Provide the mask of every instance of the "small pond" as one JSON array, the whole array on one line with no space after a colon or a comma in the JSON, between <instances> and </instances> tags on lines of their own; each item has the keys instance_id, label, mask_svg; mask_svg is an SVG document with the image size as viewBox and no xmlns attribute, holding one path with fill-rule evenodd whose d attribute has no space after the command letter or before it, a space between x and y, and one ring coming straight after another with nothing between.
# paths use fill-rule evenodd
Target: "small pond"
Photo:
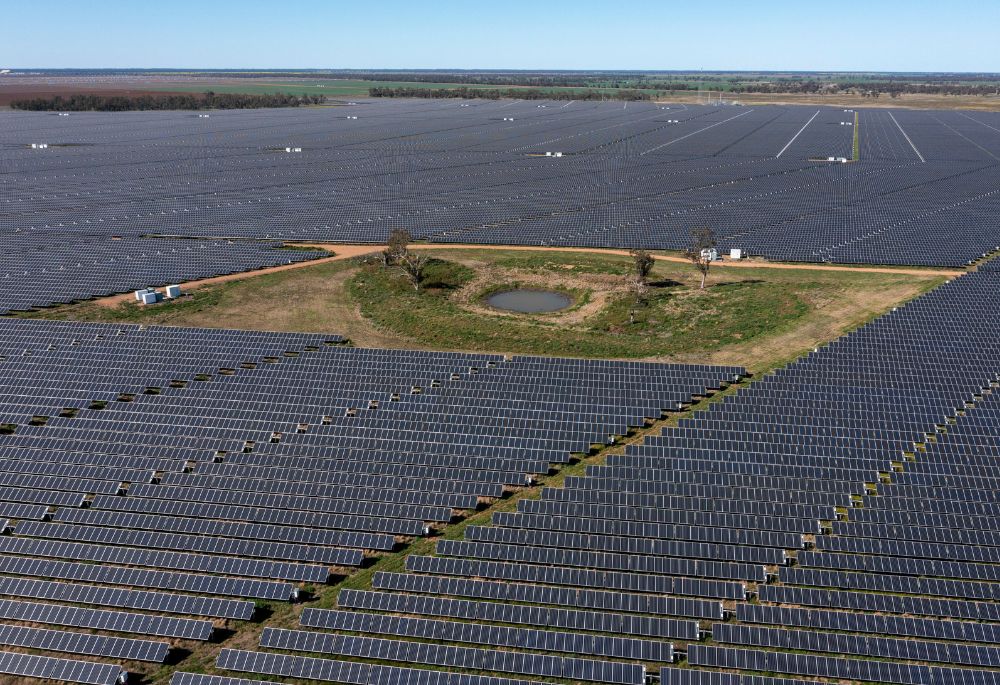
<instances>
[{"instance_id":1,"label":"small pond","mask_svg":"<svg viewBox=\"0 0 1000 685\"><path fill-rule=\"evenodd\" d=\"M498 309L523 313L541 313L557 311L569 307L572 303L571 298L563 293L541 290L519 289L499 292L489 296L486 300L487 304Z\"/></svg>"}]
</instances>

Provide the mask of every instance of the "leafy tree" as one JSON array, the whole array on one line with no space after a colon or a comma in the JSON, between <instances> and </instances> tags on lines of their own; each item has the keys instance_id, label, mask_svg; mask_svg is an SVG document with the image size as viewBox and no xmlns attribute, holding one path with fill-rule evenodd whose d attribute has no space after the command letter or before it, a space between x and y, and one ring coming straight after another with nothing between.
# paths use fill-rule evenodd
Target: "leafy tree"
<instances>
[{"instance_id":1,"label":"leafy tree","mask_svg":"<svg viewBox=\"0 0 1000 685\"><path fill-rule=\"evenodd\" d=\"M704 289L711 265L711 259L707 256L707 252L714 248L716 243L714 233L711 228L704 227L693 229L691 235L691 244L685 252L686 258L693 263L701 274L701 278L700 289Z\"/></svg>"},{"instance_id":2,"label":"leafy tree","mask_svg":"<svg viewBox=\"0 0 1000 685\"><path fill-rule=\"evenodd\" d=\"M645 283L655 263L653 255L646 250L640 249L634 249L629 251L634 263L635 275L638 279Z\"/></svg>"},{"instance_id":3,"label":"leafy tree","mask_svg":"<svg viewBox=\"0 0 1000 685\"><path fill-rule=\"evenodd\" d=\"M399 265L408 253L408 246L412 238L410 233L404 229L395 229L390 234L387 243L387 247L383 250L381 255L384 266Z\"/></svg>"},{"instance_id":4,"label":"leafy tree","mask_svg":"<svg viewBox=\"0 0 1000 685\"><path fill-rule=\"evenodd\" d=\"M646 301L649 292L648 277L655 263L654 257L647 250L639 249L634 249L629 252L633 260L633 272L626 275L626 287L633 296L633 302L629 311L630 324L635 324L636 309Z\"/></svg>"}]
</instances>

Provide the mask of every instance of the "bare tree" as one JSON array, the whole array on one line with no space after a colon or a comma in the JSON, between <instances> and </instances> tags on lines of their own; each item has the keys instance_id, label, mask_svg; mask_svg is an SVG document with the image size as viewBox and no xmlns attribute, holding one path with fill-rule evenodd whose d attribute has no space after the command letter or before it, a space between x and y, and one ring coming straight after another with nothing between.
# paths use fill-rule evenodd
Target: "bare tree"
<instances>
[{"instance_id":1,"label":"bare tree","mask_svg":"<svg viewBox=\"0 0 1000 685\"><path fill-rule=\"evenodd\" d=\"M388 239L387 246L381 253L381 258L384 266L388 266L401 264L408 253L408 246L412 238L409 232L404 229L395 229L390 234Z\"/></svg>"},{"instance_id":2,"label":"bare tree","mask_svg":"<svg viewBox=\"0 0 1000 685\"><path fill-rule=\"evenodd\" d=\"M641 249L632 249L630 254L634 262L635 276L645 283L655 263L654 257L648 251Z\"/></svg>"},{"instance_id":3,"label":"bare tree","mask_svg":"<svg viewBox=\"0 0 1000 685\"><path fill-rule=\"evenodd\" d=\"M637 273L630 276L627 280L628 291L633 295L632 305L630 306L629 315L630 324L635 324L635 320L637 308L646 301L649 291L649 286L645 279Z\"/></svg>"},{"instance_id":4,"label":"bare tree","mask_svg":"<svg viewBox=\"0 0 1000 685\"><path fill-rule=\"evenodd\" d=\"M399 260L399 265L407 276L416 291L419 292L420 288L429 259L426 255L407 251Z\"/></svg>"},{"instance_id":5,"label":"bare tree","mask_svg":"<svg viewBox=\"0 0 1000 685\"><path fill-rule=\"evenodd\" d=\"M686 258L694 264L701 274L700 289L704 289L712 261L710 253L715 248L715 235L711 228L704 227L693 229L691 234L692 238L691 244L685 252Z\"/></svg>"}]
</instances>

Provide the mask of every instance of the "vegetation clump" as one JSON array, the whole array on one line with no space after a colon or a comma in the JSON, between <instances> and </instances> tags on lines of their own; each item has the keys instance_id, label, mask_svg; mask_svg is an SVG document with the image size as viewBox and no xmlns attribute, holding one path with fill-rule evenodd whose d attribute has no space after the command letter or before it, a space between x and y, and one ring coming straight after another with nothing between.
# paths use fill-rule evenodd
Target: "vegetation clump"
<instances>
[{"instance_id":1,"label":"vegetation clump","mask_svg":"<svg viewBox=\"0 0 1000 685\"><path fill-rule=\"evenodd\" d=\"M408 279L415 291L420 291L430 259L424 254L414 253L408 249L411 238L410 233L404 229L396 229L390 233L386 246L379 254L383 267L398 266Z\"/></svg>"},{"instance_id":2,"label":"vegetation clump","mask_svg":"<svg viewBox=\"0 0 1000 685\"><path fill-rule=\"evenodd\" d=\"M782 330L811 311L805 296L780 284L763 282L753 279L719 284L703 291L669 278L648 291L644 305L637 307L633 296L612 285L599 302L584 310L570 309L571 320L560 318L540 318L515 314L488 314L466 305L456 294L475 279L478 273L466 265L433 257L426 265L423 288L418 289L400 271L373 265L360 269L347 285L362 314L381 330L390 331L422 346L594 357L629 358L692 353L747 340ZM580 301L590 301L583 292ZM637 280L635 272L627 278Z\"/></svg>"},{"instance_id":3,"label":"vegetation clump","mask_svg":"<svg viewBox=\"0 0 1000 685\"><path fill-rule=\"evenodd\" d=\"M388 239L386 247L380 252L380 256L383 266L387 267L399 264L402 258L407 254L411 240L412 239L410 233L404 229L396 229L391 232Z\"/></svg>"},{"instance_id":4,"label":"vegetation clump","mask_svg":"<svg viewBox=\"0 0 1000 685\"><path fill-rule=\"evenodd\" d=\"M104 112L164 110L247 109L293 107L322 104L326 97L309 95L297 96L284 93L263 94L216 93L209 91L202 94L139 95L135 96L120 95L75 94L64 97L59 95L49 98L43 97L15 100L10 103L10 107L17 110L72 112L95 111Z\"/></svg>"},{"instance_id":5,"label":"vegetation clump","mask_svg":"<svg viewBox=\"0 0 1000 685\"><path fill-rule=\"evenodd\" d=\"M369 89L369 97L393 98L421 98L438 99L451 98L496 100L503 99L542 100L617 100L636 101L652 99L653 94L635 89L626 89L613 91L589 90L543 90L527 88L470 88L462 86L445 88L397 87L376 86Z\"/></svg>"},{"instance_id":6,"label":"vegetation clump","mask_svg":"<svg viewBox=\"0 0 1000 685\"><path fill-rule=\"evenodd\" d=\"M626 288L634 295L634 302L630 312L630 324L635 324L636 308L645 303L649 293L648 277L655 263L655 258L647 250L639 249L634 249L629 252L633 260L634 271L626 279Z\"/></svg>"}]
</instances>

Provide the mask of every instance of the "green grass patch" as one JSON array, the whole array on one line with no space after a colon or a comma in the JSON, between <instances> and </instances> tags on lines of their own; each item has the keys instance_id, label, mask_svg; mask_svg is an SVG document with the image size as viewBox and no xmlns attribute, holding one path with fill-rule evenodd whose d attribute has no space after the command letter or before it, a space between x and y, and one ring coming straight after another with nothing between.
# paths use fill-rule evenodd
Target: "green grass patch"
<instances>
[{"instance_id":1,"label":"green grass patch","mask_svg":"<svg viewBox=\"0 0 1000 685\"><path fill-rule=\"evenodd\" d=\"M641 350L653 346L660 348L667 346L676 354L749 341L760 336L785 331L808 313L810 308L801 291L819 288L818 284L807 284L798 292L788 289L786 284L749 280L722 283L699 290L679 286L653 287L645 302L637 303L632 296L616 297L606 309L589 322L594 332L611 333L630 339L630 346ZM634 324L629 316L634 310Z\"/></svg>"},{"instance_id":2,"label":"green grass patch","mask_svg":"<svg viewBox=\"0 0 1000 685\"><path fill-rule=\"evenodd\" d=\"M113 307L102 306L93 302L59 305L30 312L17 313L13 316L20 318L33 318L57 320L80 320L102 322L147 323L167 324L176 319L181 320L192 315L204 313L213 310L219 306L228 290L232 289L236 282L200 289L197 296L185 295L173 300L164 300L154 305L141 305L128 301Z\"/></svg>"},{"instance_id":3,"label":"green grass patch","mask_svg":"<svg viewBox=\"0 0 1000 685\"><path fill-rule=\"evenodd\" d=\"M492 265L501 268L519 269L536 273L549 272L562 272L572 274L604 274L624 276L632 272L632 262L630 258L621 255L593 253L556 251L552 252L503 251L490 254L485 251L475 251L477 257L488 259ZM459 256L453 251L452 255Z\"/></svg>"},{"instance_id":4,"label":"green grass patch","mask_svg":"<svg viewBox=\"0 0 1000 685\"><path fill-rule=\"evenodd\" d=\"M423 289L416 293L400 269L361 264L359 260L332 261L203 286L182 299L141 307L130 300L114 306L86 301L18 315L22 317L341 334L360 346L479 351L606 358L657 358L681 362L738 364L762 373L854 328L944 281L944 276L756 267L721 267L712 269L705 292L697 290L698 275L689 264L659 260L654 267L649 301L635 308L635 323L629 322L633 299L624 292L624 277L632 266L628 256L574 251L441 248L426 252L431 257ZM482 296L512 286L556 290L573 296L574 306L548 314L507 313L484 306Z\"/></svg>"},{"instance_id":5,"label":"green grass patch","mask_svg":"<svg viewBox=\"0 0 1000 685\"><path fill-rule=\"evenodd\" d=\"M377 266L365 266L349 281L350 294L357 301L362 313L381 327L425 345L480 350L501 350L527 354L599 357L643 357L701 351L782 330L809 312L805 300L780 283L745 281L716 284L700 292L670 280L668 285L654 287L647 303L638 307L635 323L628 322L632 297L617 294L601 312L578 325L560 325L549 316L487 315L468 310L448 296L475 276L471 268L452 262L436 259L429 266L426 288L416 293L400 273ZM507 282L487 289L478 297L512 286ZM515 258L505 258L496 263L512 266ZM527 268L539 268L534 257L528 259ZM581 292L569 292L577 301ZM614 272L623 267L617 263Z\"/></svg>"},{"instance_id":6,"label":"green grass patch","mask_svg":"<svg viewBox=\"0 0 1000 685\"><path fill-rule=\"evenodd\" d=\"M312 246L292 244L285 244L273 249L292 251L311 252L316 252L323 253L327 256L332 256L334 253L330 250L326 248L317 246Z\"/></svg>"}]
</instances>

